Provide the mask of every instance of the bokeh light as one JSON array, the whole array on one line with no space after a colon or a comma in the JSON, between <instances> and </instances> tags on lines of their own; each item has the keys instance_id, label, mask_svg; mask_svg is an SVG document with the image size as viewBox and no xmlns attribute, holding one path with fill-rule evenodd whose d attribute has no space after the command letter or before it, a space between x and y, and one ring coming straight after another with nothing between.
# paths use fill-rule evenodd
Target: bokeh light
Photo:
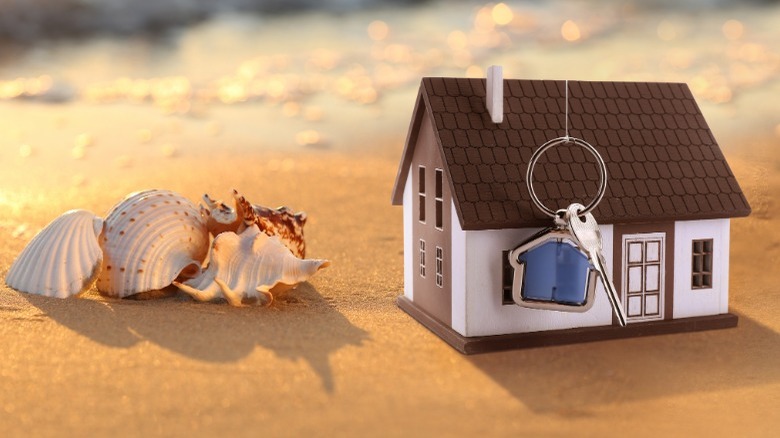
<instances>
[{"instance_id":1,"label":"bokeh light","mask_svg":"<svg viewBox=\"0 0 780 438\"><path fill-rule=\"evenodd\" d=\"M504 26L512 22L514 15L510 7L503 3L497 3L493 8L491 12L492 17L495 23L500 26Z\"/></svg>"},{"instance_id":2,"label":"bokeh light","mask_svg":"<svg viewBox=\"0 0 780 438\"><path fill-rule=\"evenodd\" d=\"M580 40L581 36L580 28L574 21L570 20L566 20L561 27L561 35L566 41L573 42Z\"/></svg>"},{"instance_id":3,"label":"bokeh light","mask_svg":"<svg viewBox=\"0 0 780 438\"><path fill-rule=\"evenodd\" d=\"M370 23L367 29L367 32L370 38L375 41L380 41L384 40L388 37L389 33L389 26L383 21L379 20L375 20Z\"/></svg>"},{"instance_id":4,"label":"bokeh light","mask_svg":"<svg viewBox=\"0 0 780 438\"><path fill-rule=\"evenodd\" d=\"M722 31L725 37L730 40L734 41L739 39L743 36L744 30L744 25L739 21L734 19L730 19L724 23L722 27Z\"/></svg>"}]
</instances>

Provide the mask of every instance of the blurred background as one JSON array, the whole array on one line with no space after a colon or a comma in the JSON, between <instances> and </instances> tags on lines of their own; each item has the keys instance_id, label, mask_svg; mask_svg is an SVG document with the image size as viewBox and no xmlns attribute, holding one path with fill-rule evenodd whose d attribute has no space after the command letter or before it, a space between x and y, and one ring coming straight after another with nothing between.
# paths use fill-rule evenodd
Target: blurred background
<instances>
[{"instance_id":1,"label":"blurred background","mask_svg":"<svg viewBox=\"0 0 780 438\"><path fill-rule=\"evenodd\" d=\"M689 83L725 152L739 148L747 136L780 139L776 99L780 94L780 5L777 1L674 0L528 1L485 3L469 1L303 0L0 0L0 185L7 193L22 181L26 188L40 179L48 186L83 188L95 183L94 174L121 171L127 174L144 170L142 164L189 156L271 151L302 154L342 151L398 159L421 76L482 76L487 65L502 64L507 78L676 81ZM283 156L268 163L272 170L295 166Z\"/></svg>"}]
</instances>

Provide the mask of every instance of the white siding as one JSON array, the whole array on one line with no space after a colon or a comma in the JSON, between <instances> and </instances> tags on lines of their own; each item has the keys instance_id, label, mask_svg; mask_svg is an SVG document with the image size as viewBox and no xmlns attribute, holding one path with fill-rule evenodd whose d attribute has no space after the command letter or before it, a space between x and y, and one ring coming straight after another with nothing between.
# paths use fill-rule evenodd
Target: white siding
<instances>
[{"instance_id":1,"label":"white siding","mask_svg":"<svg viewBox=\"0 0 780 438\"><path fill-rule=\"evenodd\" d=\"M453 202L451 210L454 214L451 214L451 252L450 256L451 264L451 295L452 299L451 308L452 313L451 320L451 327L457 332L463 335L467 332L466 307L466 289L465 285L466 271L466 236L461 227L455 207Z\"/></svg>"},{"instance_id":2,"label":"white siding","mask_svg":"<svg viewBox=\"0 0 780 438\"><path fill-rule=\"evenodd\" d=\"M412 175L411 170L408 174L406 182L404 186L403 201L403 219L404 241L404 294L408 299L413 300L413 277L417 271L418 267L414 263L414 248L412 247L413 235L413 213Z\"/></svg>"},{"instance_id":3,"label":"white siding","mask_svg":"<svg viewBox=\"0 0 780 438\"><path fill-rule=\"evenodd\" d=\"M538 229L489 230L483 231L462 231L456 219L453 219L453 254L463 254L463 260L453 257L453 277L460 276L456 272L463 272L463 282L459 283L453 278L453 304L452 327L463 336L479 336L561 329L591 326L610 325L612 320L612 310L601 284L597 288L595 302L591 309L583 313L563 312L525 308L515 305L502 305L502 252L513 248L533 234ZM605 256L610 273L613 265L612 254L613 228L610 224L601 226Z\"/></svg>"},{"instance_id":4,"label":"white siding","mask_svg":"<svg viewBox=\"0 0 780 438\"><path fill-rule=\"evenodd\" d=\"M730 224L729 219L714 219L716 220L680 221L675 223L675 249L674 294L673 315L675 319L680 318L728 313L729 232ZM693 289L691 284L692 270L692 241L699 239L713 239L713 267L712 288L706 289Z\"/></svg>"}]
</instances>

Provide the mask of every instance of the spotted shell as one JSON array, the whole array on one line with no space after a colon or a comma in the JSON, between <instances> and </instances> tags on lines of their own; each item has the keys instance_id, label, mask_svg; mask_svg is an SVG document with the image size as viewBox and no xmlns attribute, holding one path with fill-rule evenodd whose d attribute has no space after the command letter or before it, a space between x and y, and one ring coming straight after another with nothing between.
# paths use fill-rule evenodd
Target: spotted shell
<instances>
[{"instance_id":1,"label":"spotted shell","mask_svg":"<svg viewBox=\"0 0 780 438\"><path fill-rule=\"evenodd\" d=\"M97 281L97 288L101 294L114 297L125 297L139 293L158 290L170 286L175 279L183 277L189 278L199 274L209 247L209 237L205 222L196 206L179 194L165 190L150 190L131 194L113 208L106 217L104 231L100 239L100 245L104 253L101 272Z\"/></svg>"},{"instance_id":2,"label":"spotted shell","mask_svg":"<svg viewBox=\"0 0 780 438\"><path fill-rule=\"evenodd\" d=\"M237 191L233 190L235 209L230 207L222 201L215 201L207 193L202 197L207 207L202 209L210 231L214 236L226 231L240 233L253 224L257 225L260 230L270 236L278 236L283 244L297 257L305 258L305 242L303 230L307 217L305 212L295 213L287 207L280 207L275 209L253 204Z\"/></svg>"},{"instance_id":3,"label":"spotted shell","mask_svg":"<svg viewBox=\"0 0 780 438\"><path fill-rule=\"evenodd\" d=\"M184 283L173 282L178 288L200 301L207 301L224 297L231 305L238 306L245 304L269 304L273 298L273 294L296 286L330 264L327 260L297 258L286 248L277 236L267 236L254 223L239 235L230 231L219 234L214 240L209 257L209 264L202 274Z\"/></svg>"},{"instance_id":4,"label":"spotted shell","mask_svg":"<svg viewBox=\"0 0 780 438\"><path fill-rule=\"evenodd\" d=\"M103 221L92 213L84 210L71 210L56 218L34 237L13 263L6 277L6 284L16 290L28 293L60 298L78 295L89 289L97 278L103 256L97 241L103 227Z\"/></svg>"}]
</instances>

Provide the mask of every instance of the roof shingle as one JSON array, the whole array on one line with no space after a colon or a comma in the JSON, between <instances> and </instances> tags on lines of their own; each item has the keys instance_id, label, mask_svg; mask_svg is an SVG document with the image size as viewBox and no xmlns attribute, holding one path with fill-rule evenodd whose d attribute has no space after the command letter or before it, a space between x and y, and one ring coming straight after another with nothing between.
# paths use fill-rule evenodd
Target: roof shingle
<instances>
[{"instance_id":1,"label":"roof shingle","mask_svg":"<svg viewBox=\"0 0 780 438\"><path fill-rule=\"evenodd\" d=\"M686 85L674 83L591 82L569 81L569 135L580 138L595 146L607 164L608 182L604 200L593 212L599 223L621 223L702 219L745 216L751 212L748 203ZM429 113L450 182L457 214L464 230L547 226L552 222L532 204L525 182L525 173L531 154L546 141L565 134L565 81L504 80L504 122L494 125L484 105L485 79L423 78L414 117L421 117L425 110ZM541 156L535 171L535 187L542 202L553 209L564 208L573 202L588 203L595 194L598 186L598 171L594 158L575 145L560 145ZM417 141L415 134L409 136L394 190L393 203L400 204L412 151Z\"/></svg>"}]
</instances>

